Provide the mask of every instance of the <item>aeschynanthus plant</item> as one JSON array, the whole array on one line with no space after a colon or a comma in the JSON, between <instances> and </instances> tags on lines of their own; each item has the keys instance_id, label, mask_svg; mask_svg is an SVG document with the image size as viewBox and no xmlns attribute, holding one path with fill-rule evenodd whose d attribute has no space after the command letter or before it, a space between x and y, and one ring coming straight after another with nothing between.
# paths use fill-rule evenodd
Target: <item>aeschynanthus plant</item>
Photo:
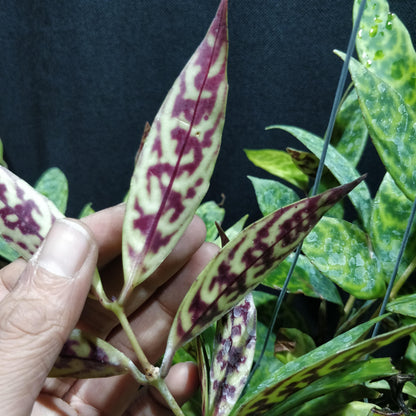
<instances>
[{"instance_id":1,"label":"aeschynanthus plant","mask_svg":"<svg viewBox=\"0 0 416 416\"><path fill-rule=\"evenodd\" d=\"M106 297L97 273L93 284L95 292L102 304L116 314L127 334L146 376L140 372L133 363L102 340L74 331L72 339L66 344L53 374L81 377L105 376L129 372L141 383L151 384L160 390L176 415L182 412L168 392L162 376L166 374L174 351L221 318L241 301L266 276L267 272L291 252L326 211L356 185L357 181L287 207L252 225L227 245L201 274L180 307L172 329L161 373L147 361L129 325L122 305L135 287L140 291L140 285L161 263L173 248L192 218L206 191L219 149L224 118L227 91L226 68L228 46L227 33L227 0L222 0L215 18L205 38L172 87L145 138L138 156L129 194L123 231L123 260L125 284L119 298L111 301ZM16 247L25 258L29 258L40 244L55 220L62 215L53 205L22 180L2 168L0 174L4 207L1 213L1 234ZM220 395L210 401L210 412L218 413L222 402ZM249 357L249 343L240 351L241 359ZM103 354L108 358L102 362L94 361L94 357ZM242 326L251 324L251 320L242 321L241 332L248 330ZM221 383L230 383L230 377L221 378ZM241 380L233 381L242 390ZM88 362L84 369L82 362Z\"/></svg>"}]
</instances>

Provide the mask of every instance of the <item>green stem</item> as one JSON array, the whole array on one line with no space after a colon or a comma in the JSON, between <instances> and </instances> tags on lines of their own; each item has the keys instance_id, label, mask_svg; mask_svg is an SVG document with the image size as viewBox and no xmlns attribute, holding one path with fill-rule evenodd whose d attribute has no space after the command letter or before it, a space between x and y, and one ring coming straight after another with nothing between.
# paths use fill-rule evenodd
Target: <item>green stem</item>
<instances>
[{"instance_id":1,"label":"green stem","mask_svg":"<svg viewBox=\"0 0 416 416\"><path fill-rule=\"evenodd\" d=\"M395 283L393 287L390 295L390 299L394 299L397 295L400 290L410 276L416 268L416 256L408 266L404 272L400 277Z\"/></svg>"},{"instance_id":2,"label":"green stem","mask_svg":"<svg viewBox=\"0 0 416 416\"><path fill-rule=\"evenodd\" d=\"M185 416L180 407L172 395L167 386L164 379L160 377L158 377L154 379L154 381L150 384L153 386L160 392L174 414L176 416Z\"/></svg>"},{"instance_id":3,"label":"green stem","mask_svg":"<svg viewBox=\"0 0 416 416\"><path fill-rule=\"evenodd\" d=\"M152 381L154 377L158 377L158 372L156 368L149 362L140 345L138 342L133 330L132 329L122 306L115 302L113 302L111 308L113 312L117 317L129 340L135 353L137 358L144 373L148 381Z\"/></svg>"},{"instance_id":4,"label":"green stem","mask_svg":"<svg viewBox=\"0 0 416 416\"><path fill-rule=\"evenodd\" d=\"M347 302L346 303L344 309L344 313L346 317L349 315L354 305L356 298L354 296L350 295Z\"/></svg>"}]
</instances>

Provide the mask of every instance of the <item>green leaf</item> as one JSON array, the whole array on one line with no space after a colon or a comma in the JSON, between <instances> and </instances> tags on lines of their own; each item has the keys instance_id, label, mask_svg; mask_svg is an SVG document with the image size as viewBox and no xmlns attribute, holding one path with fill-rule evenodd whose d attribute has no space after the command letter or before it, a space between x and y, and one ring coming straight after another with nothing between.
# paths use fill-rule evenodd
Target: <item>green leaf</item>
<instances>
[{"instance_id":1,"label":"green leaf","mask_svg":"<svg viewBox=\"0 0 416 416\"><path fill-rule=\"evenodd\" d=\"M19 253L10 246L4 239L5 238L0 238L0 257L1 257L9 262L13 262L15 260L19 257Z\"/></svg>"},{"instance_id":2,"label":"green leaf","mask_svg":"<svg viewBox=\"0 0 416 416\"><path fill-rule=\"evenodd\" d=\"M326 416L335 414L339 416L344 414L350 416L368 416L368 412L375 407L373 403L365 403L367 411L367 413L361 413L363 403L356 400L360 400L374 398L378 398L380 395L376 392L364 386L360 385L340 391L336 391L308 401L285 415L283 416ZM358 412L356 413L349 413L352 409Z\"/></svg>"},{"instance_id":3,"label":"green leaf","mask_svg":"<svg viewBox=\"0 0 416 416\"><path fill-rule=\"evenodd\" d=\"M413 168L416 162L416 116L413 110L396 90L353 58L349 66L350 72L359 97L361 109L374 144L379 155L386 168L404 194L412 201L416 198L416 176ZM345 55L338 53L341 57Z\"/></svg>"},{"instance_id":4,"label":"green leaf","mask_svg":"<svg viewBox=\"0 0 416 416\"><path fill-rule=\"evenodd\" d=\"M352 90L343 103L337 115L333 135L331 139L332 144L340 154L341 154L355 167L360 160L366 145L368 136L368 131L361 112L356 91Z\"/></svg>"},{"instance_id":5,"label":"green leaf","mask_svg":"<svg viewBox=\"0 0 416 416\"><path fill-rule=\"evenodd\" d=\"M275 345L275 354L278 359L285 364L313 350L316 346L311 336L295 328L280 328L277 335L277 339Z\"/></svg>"},{"instance_id":6,"label":"green leaf","mask_svg":"<svg viewBox=\"0 0 416 416\"><path fill-rule=\"evenodd\" d=\"M370 232L371 241L376 255L380 261L387 277L390 278L393 272L399 253L403 238L411 212L412 204L397 186L389 174L387 172L378 190L374 200ZM414 226L411 231L410 237L400 264L399 277L414 259L416 251L416 231Z\"/></svg>"},{"instance_id":7,"label":"green leaf","mask_svg":"<svg viewBox=\"0 0 416 416\"><path fill-rule=\"evenodd\" d=\"M196 336L226 313L241 300L265 278L268 272L274 268L290 254L319 220L322 215L360 182L362 178L356 181L330 190L320 195L302 200L281 209L263 218L249 226L238 236L232 240L213 258L190 288L178 309L168 338L167 347L161 370L161 374L167 374L175 350Z\"/></svg>"},{"instance_id":8,"label":"green leaf","mask_svg":"<svg viewBox=\"0 0 416 416\"><path fill-rule=\"evenodd\" d=\"M340 154L335 148L329 145L327 156L325 160L325 164L339 182L343 183L351 181L360 175L347 159ZM371 214L372 204L371 196L368 188L365 182L361 182L349 195L350 200L356 209L366 229L369 227L369 222ZM304 144L310 151L320 158L323 150L323 140L319 137L312 134L306 131L295 127L277 125L268 127L267 129L281 129L291 134Z\"/></svg>"},{"instance_id":9,"label":"green leaf","mask_svg":"<svg viewBox=\"0 0 416 416\"><path fill-rule=\"evenodd\" d=\"M270 416L277 416L288 412L300 405L322 395L334 392L340 392L374 379L390 376L398 373L391 363L390 358L381 358L377 359L348 363L339 370L334 371L314 381L302 389L294 393L281 404L277 406L270 412Z\"/></svg>"},{"instance_id":10,"label":"green leaf","mask_svg":"<svg viewBox=\"0 0 416 416\"><path fill-rule=\"evenodd\" d=\"M341 335L309 353L304 355L298 359L290 362L276 372L273 380L265 380L258 390L245 395L234 408L232 415L242 416L255 414L259 415L264 414L279 405L285 405L290 402L290 397L297 392L306 388L315 381L336 371L343 371L349 364L359 360L364 356L413 332L416 328L416 324L403 327L398 329L355 344L356 336L366 328L367 323L361 325L346 333ZM364 365L360 361L359 366ZM297 405L302 404L297 401Z\"/></svg>"},{"instance_id":11,"label":"green leaf","mask_svg":"<svg viewBox=\"0 0 416 416\"><path fill-rule=\"evenodd\" d=\"M411 294L409 295L402 296L393 301L389 302L386 309L390 312L399 314L411 317L416 318L416 294Z\"/></svg>"},{"instance_id":12,"label":"green leaf","mask_svg":"<svg viewBox=\"0 0 416 416\"><path fill-rule=\"evenodd\" d=\"M347 405L347 406L333 414L333 416L370 416L374 415L374 413L370 411L374 408L380 408L371 403L368 403L355 401Z\"/></svg>"},{"instance_id":13,"label":"green leaf","mask_svg":"<svg viewBox=\"0 0 416 416\"><path fill-rule=\"evenodd\" d=\"M57 208L58 208L64 215L67 207L68 195L68 182L66 177L60 169L56 168L50 168L44 172L38 180L35 185L35 189L54 203Z\"/></svg>"},{"instance_id":14,"label":"green leaf","mask_svg":"<svg viewBox=\"0 0 416 416\"><path fill-rule=\"evenodd\" d=\"M212 201L207 201L199 206L196 213L204 222L206 227L207 232L206 237L206 241L212 242L216 239L218 235L218 231L215 223L221 224L224 218L225 214L225 209L219 206L216 202Z\"/></svg>"},{"instance_id":15,"label":"green leaf","mask_svg":"<svg viewBox=\"0 0 416 416\"><path fill-rule=\"evenodd\" d=\"M6 168L7 168L7 164L4 160L4 150L3 143L0 139L0 166L2 166Z\"/></svg>"},{"instance_id":16,"label":"green leaf","mask_svg":"<svg viewBox=\"0 0 416 416\"><path fill-rule=\"evenodd\" d=\"M313 264L319 269L321 273L352 295L360 299L373 299L383 295L386 287L385 276L380 271L380 265L370 248L367 236L359 227L346 221L334 218L324 217L317 225L305 240L303 246L303 251Z\"/></svg>"},{"instance_id":17,"label":"green leaf","mask_svg":"<svg viewBox=\"0 0 416 416\"><path fill-rule=\"evenodd\" d=\"M389 10L389 3L385 0L368 0L364 13L360 21L360 25L356 43L357 52L361 63L387 83L401 95L405 103L414 110L416 110L416 54L409 34L406 28L399 18ZM356 18L361 0L354 0L354 17Z\"/></svg>"},{"instance_id":18,"label":"green leaf","mask_svg":"<svg viewBox=\"0 0 416 416\"><path fill-rule=\"evenodd\" d=\"M256 341L256 309L254 305L253 297L250 293L245 299L236 306L218 322L214 354L211 367L210 376L210 396L209 416L227 416L238 399L244 388L247 378L252 366L254 356Z\"/></svg>"},{"instance_id":19,"label":"green leaf","mask_svg":"<svg viewBox=\"0 0 416 416\"><path fill-rule=\"evenodd\" d=\"M82 209L79 215L79 218L83 218L88 216L94 213L95 213L95 211L92 207L92 203L87 203Z\"/></svg>"},{"instance_id":20,"label":"green leaf","mask_svg":"<svg viewBox=\"0 0 416 416\"><path fill-rule=\"evenodd\" d=\"M195 212L206 192L219 150L225 115L225 109L228 87L226 73L228 49L227 20L227 1L223 0L206 36L173 85L156 116L139 155L133 175L129 192L123 229L123 241L122 248L125 285L120 301L122 303L134 287L151 275L172 250L192 219Z\"/></svg>"},{"instance_id":21,"label":"green leaf","mask_svg":"<svg viewBox=\"0 0 416 416\"><path fill-rule=\"evenodd\" d=\"M305 191L308 187L309 179L295 164L289 154L283 151L271 149L251 150L246 149L245 152L249 160L255 165L276 176L281 178Z\"/></svg>"},{"instance_id":22,"label":"green leaf","mask_svg":"<svg viewBox=\"0 0 416 416\"><path fill-rule=\"evenodd\" d=\"M75 328L65 343L54 366L48 377L74 377L79 379L84 378L91 378L104 377L125 374L135 367L133 363L125 355L105 341L80 330Z\"/></svg>"},{"instance_id":23,"label":"green leaf","mask_svg":"<svg viewBox=\"0 0 416 416\"><path fill-rule=\"evenodd\" d=\"M0 235L9 245L14 250L27 261L34 254L49 231L54 221L64 216L55 206L51 201L37 191L24 181L5 168L0 166L0 200L2 204L0 211Z\"/></svg>"},{"instance_id":24,"label":"green leaf","mask_svg":"<svg viewBox=\"0 0 416 416\"><path fill-rule=\"evenodd\" d=\"M333 282L321 274L321 272L313 265L307 257L300 255L288 287L289 293L299 293L308 296L326 300L337 304L342 305L342 301L338 291ZM282 288L292 264L294 255L292 254L280 264L277 268L270 272L263 282L264 285L277 289Z\"/></svg>"},{"instance_id":25,"label":"green leaf","mask_svg":"<svg viewBox=\"0 0 416 416\"><path fill-rule=\"evenodd\" d=\"M263 216L267 215L280 208L295 202L299 199L298 195L292 189L277 181L273 180L257 178L252 176L248 176L254 187L258 205Z\"/></svg>"}]
</instances>

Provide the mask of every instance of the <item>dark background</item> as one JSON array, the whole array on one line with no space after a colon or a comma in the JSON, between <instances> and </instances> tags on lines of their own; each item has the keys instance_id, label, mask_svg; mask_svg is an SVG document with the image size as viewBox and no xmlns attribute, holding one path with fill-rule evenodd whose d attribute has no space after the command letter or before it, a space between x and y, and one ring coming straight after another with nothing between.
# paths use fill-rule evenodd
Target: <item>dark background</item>
<instances>
[{"instance_id":1,"label":"dark background","mask_svg":"<svg viewBox=\"0 0 416 416\"><path fill-rule=\"evenodd\" d=\"M4 143L5 157L11 170L32 184L47 167L58 166L66 173L70 186L69 216L77 216L85 202L91 202L96 210L118 203L127 191L136 153L145 121L152 121L170 86L205 34L220 0L70 0L66 1L48 0L0 0L0 136ZM342 62L332 53L333 49L346 50L351 27L352 0L229 0L229 28L230 48L228 73L230 88L222 149L207 198L219 201L225 194L226 226L250 212L251 221L259 215L251 185L246 175L268 177L246 159L243 149L301 147L284 132L264 130L266 126L278 123L298 126L322 136L327 125ZM415 1L390 0L390 8L402 19L416 40ZM371 145L358 170L369 173L368 180L374 191L380 180L380 163Z\"/></svg>"}]
</instances>

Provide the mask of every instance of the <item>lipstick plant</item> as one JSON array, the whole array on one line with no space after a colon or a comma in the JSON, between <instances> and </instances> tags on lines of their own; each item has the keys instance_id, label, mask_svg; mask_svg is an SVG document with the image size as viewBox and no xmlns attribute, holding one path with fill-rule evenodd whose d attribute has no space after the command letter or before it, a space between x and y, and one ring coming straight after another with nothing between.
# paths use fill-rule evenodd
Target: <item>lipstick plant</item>
<instances>
[{"instance_id":1,"label":"lipstick plant","mask_svg":"<svg viewBox=\"0 0 416 416\"><path fill-rule=\"evenodd\" d=\"M397 378L399 372L387 358L371 358L372 352L414 332L416 325L407 318L394 319L394 328L366 339L369 330L384 319L365 314L385 292L387 279L396 255L396 241L406 222L396 211L407 212L415 193L412 157L415 128L413 94L408 94L408 83L414 82L414 73L404 81L396 77L405 70L390 71L396 59L415 70L413 49L398 18L389 13L387 3L373 0L366 9L357 43L361 62L352 61L350 67L355 87L338 114L341 137L336 146L329 149L321 194L308 196L308 185L322 151L322 139L292 127L280 127L296 136L312 153L290 149L288 157L275 151L246 152L251 159L262 166L266 154L272 157L272 165L280 166L283 159L290 168L283 178L301 187L303 199L280 183L252 178L264 217L242 230L244 220L227 232L218 227L223 246L197 278L180 305L171 327L165 352L158 367L149 363L128 322L125 304L141 298L142 285L172 251L197 210L207 219L218 211L211 203L200 205L206 192L220 147L227 95L227 0L222 0L216 15L204 39L173 85L149 129L145 133L137 158L127 199L122 242L124 284L118 296L107 297L97 269L90 293L102 306L115 314L128 337L137 358L134 362L103 339L75 328L63 349L50 376L83 378L106 377L128 373L141 385L150 385L158 389L176 415L325 415L349 406L351 402L365 398L368 402L359 404L367 413L386 386L368 383L374 380ZM4 167L0 167L0 215L1 253L9 262L18 256L28 259L35 253L55 220L64 216L67 196L67 181L57 169L47 171L33 188ZM292 264L295 274L288 291L316 297L343 307L342 322L333 338L317 347L311 336L283 322L277 335L264 319L271 298L252 291L261 284L273 291L283 286L282 279ZM202 386L199 395L181 409L170 394L164 381L172 362L190 358L198 362ZM367 136L368 128L388 171L375 199L371 199L367 186L355 168ZM342 219L342 209L338 204L347 193L358 213L358 223L350 223ZM389 304L389 308L410 317L414 311L411 295ZM414 253L408 249L400 269L402 284L414 266ZM218 233L212 222L207 222L208 234L213 241ZM292 254L303 240L303 249L296 266ZM373 35L375 15L379 29L388 35L383 38ZM260 354L268 325L270 329L265 353ZM338 288L352 296L344 306ZM404 39L405 47L399 45L393 53L388 42L397 45ZM374 53L381 57L379 50L385 53L376 65ZM257 370L251 373L254 362Z\"/></svg>"}]
</instances>

